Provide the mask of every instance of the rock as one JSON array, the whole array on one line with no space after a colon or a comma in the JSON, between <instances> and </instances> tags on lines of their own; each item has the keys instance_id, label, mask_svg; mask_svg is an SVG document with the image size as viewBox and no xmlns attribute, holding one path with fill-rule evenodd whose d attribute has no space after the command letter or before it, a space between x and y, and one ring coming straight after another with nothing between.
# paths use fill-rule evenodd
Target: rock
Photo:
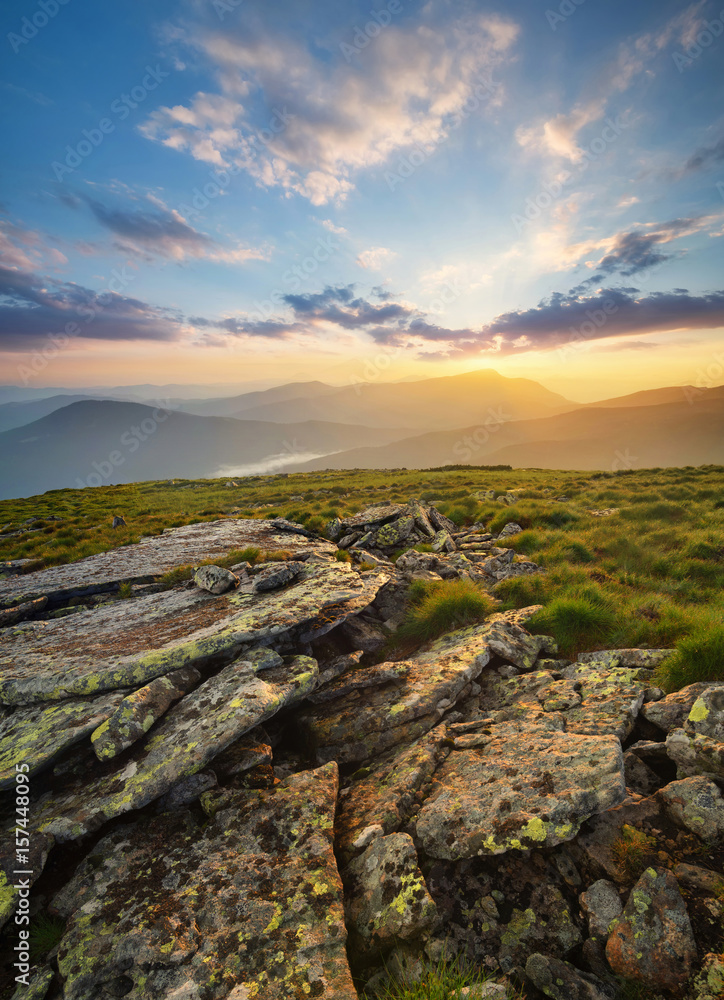
<instances>
[{"instance_id":1,"label":"rock","mask_svg":"<svg viewBox=\"0 0 724 1000\"><path fill-rule=\"evenodd\" d=\"M685 863L677 863L673 869L673 873L679 883L695 889L704 894L717 897L721 889L722 877L716 872Z\"/></svg>"},{"instance_id":2,"label":"rock","mask_svg":"<svg viewBox=\"0 0 724 1000\"><path fill-rule=\"evenodd\" d=\"M225 568L213 565L206 565L195 570L193 579L197 587L215 595L219 595L238 588L240 584L240 578Z\"/></svg>"},{"instance_id":3,"label":"rock","mask_svg":"<svg viewBox=\"0 0 724 1000\"><path fill-rule=\"evenodd\" d=\"M336 764L294 775L270 791L211 791L202 798L211 819L201 825L191 812L180 810L115 830L94 846L92 858L82 863L71 882L53 899L54 906L68 921L57 957L64 1000L82 1000L114 990L144 1000L166 997L180 998L286 1000L292 996L319 996L345 1000L357 1000L346 960L342 889L332 850L332 834L337 784Z\"/></svg>"},{"instance_id":4,"label":"rock","mask_svg":"<svg viewBox=\"0 0 724 1000\"><path fill-rule=\"evenodd\" d=\"M566 731L590 735L614 733L622 742L630 735L643 702L646 685L636 681L633 670L606 666L600 661L588 661L582 665L577 663L561 671L565 678L579 685L582 699L580 706L571 708L566 714Z\"/></svg>"},{"instance_id":5,"label":"rock","mask_svg":"<svg viewBox=\"0 0 724 1000\"><path fill-rule=\"evenodd\" d=\"M415 527L415 517L411 515L406 515L398 519L379 528L376 540L376 547L383 549L397 549L409 539Z\"/></svg>"},{"instance_id":6,"label":"rock","mask_svg":"<svg viewBox=\"0 0 724 1000\"><path fill-rule=\"evenodd\" d=\"M607 940L612 923L622 915L623 907L617 888L612 882L601 878L593 884L579 897L582 911L587 916L590 935L603 940Z\"/></svg>"},{"instance_id":7,"label":"rock","mask_svg":"<svg viewBox=\"0 0 724 1000\"><path fill-rule=\"evenodd\" d=\"M511 537L522 532L523 528L518 524L514 522L511 522L506 524L497 537L501 539Z\"/></svg>"},{"instance_id":8,"label":"rock","mask_svg":"<svg viewBox=\"0 0 724 1000\"><path fill-rule=\"evenodd\" d=\"M264 765L271 765L273 759L269 736L262 726L250 731L232 744L213 759L213 771L223 779L229 779Z\"/></svg>"},{"instance_id":9,"label":"rock","mask_svg":"<svg viewBox=\"0 0 724 1000\"><path fill-rule=\"evenodd\" d=\"M314 705L346 698L354 691L385 685L401 683L409 672L409 663L389 663L373 666L357 666L346 671L344 675L329 683L323 688L319 688L306 699Z\"/></svg>"},{"instance_id":10,"label":"rock","mask_svg":"<svg viewBox=\"0 0 724 1000\"><path fill-rule=\"evenodd\" d=\"M456 550L456 545L449 532L443 529L435 534L432 543L433 552L452 552Z\"/></svg>"},{"instance_id":11,"label":"rock","mask_svg":"<svg viewBox=\"0 0 724 1000\"><path fill-rule=\"evenodd\" d=\"M649 868L643 874L631 892L622 917L613 929L606 947L606 956L614 972L624 978L641 982L650 988L676 990L682 986L689 977L697 952L689 917L675 877L666 870Z\"/></svg>"},{"instance_id":12,"label":"rock","mask_svg":"<svg viewBox=\"0 0 724 1000\"><path fill-rule=\"evenodd\" d=\"M533 669L542 646L542 637L533 636L520 626L503 619L491 620L488 643L491 651L506 661L525 671Z\"/></svg>"},{"instance_id":13,"label":"rock","mask_svg":"<svg viewBox=\"0 0 724 1000\"><path fill-rule=\"evenodd\" d=\"M106 760L117 756L142 737L172 704L199 682L201 675L194 668L186 668L154 680L144 687L127 696L116 709L91 735L91 741L98 760Z\"/></svg>"},{"instance_id":14,"label":"rock","mask_svg":"<svg viewBox=\"0 0 724 1000\"><path fill-rule=\"evenodd\" d=\"M659 700L645 704L641 710L642 716L667 733L674 729L682 727L699 695L709 687L709 683L700 683L690 685Z\"/></svg>"},{"instance_id":15,"label":"rock","mask_svg":"<svg viewBox=\"0 0 724 1000\"><path fill-rule=\"evenodd\" d=\"M626 795L621 747L616 737L587 737L546 729L534 721L493 725L475 738L474 748L453 752L436 772L433 790L420 811L416 824L417 836L428 856L446 859L498 854L535 847L551 847L574 838L583 821L622 802Z\"/></svg>"},{"instance_id":16,"label":"rock","mask_svg":"<svg viewBox=\"0 0 724 1000\"><path fill-rule=\"evenodd\" d=\"M366 654L376 654L384 648L388 639L388 635L380 623L361 615L348 618L339 629L339 633L350 645Z\"/></svg>"},{"instance_id":17,"label":"rock","mask_svg":"<svg viewBox=\"0 0 724 1000\"><path fill-rule=\"evenodd\" d=\"M46 966L31 974L29 987L22 984L20 984L10 1000L45 1000L52 981L54 977L53 969L48 966Z\"/></svg>"},{"instance_id":18,"label":"rock","mask_svg":"<svg viewBox=\"0 0 724 1000\"><path fill-rule=\"evenodd\" d=\"M458 529L454 522L436 509L435 507L431 506L428 511L429 521L435 532L446 530L452 535Z\"/></svg>"},{"instance_id":19,"label":"rock","mask_svg":"<svg viewBox=\"0 0 724 1000\"><path fill-rule=\"evenodd\" d=\"M367 573L361 576L344 563L331 563L305 565L294 584L283 591L260 595L241 590L214 598L199 589L168 591L92 609L80 615L51 622L34 623L19 635L0 632L0 700L9 705L55 700L120 688L142 686L154 678L183 667L228 662L248 647L309 642L369 605L387 578L384 574Z\"/></svg>"},{"instance_id":20,"label":"rock","mask_svg":"<svg viewBox=\"0 0 724 1000\"><path fill-rule=\"evenodd\" d=\"M20 889L31 888L42 873L49 854L55 842L52 835L36 832L29 836L29 847L20 843L16 846L16 817L11 812L0 832L0 929L4 926L16 910L20 901ZM27 862L23 862L23 870L30 874L22 875L22 881L28 884L22 887L19 883L17 850L24 847L27 851Z\"/></svg>"},{"instance_id":21,"label":"rock","mask_svg":"<svg viewBox=\"0 0 724 1000\"><path fill-rule=\"evenodd\" d=\"M648 796L661 787L663 781L653 769L637 754L628 749L624 754L624 765L626 788L640 795Z\"/></svg>"},{"instance_id":22,"label":"rock","mask_svg":"<svg viewBox=\"0 0 724 1000\"><path fill-rule=\"evenodd\" d=\"M578 663L592 663L609 668L642 668L648 670L652 670L658 667L675 652L671 649L626 648L626 649L593 651L580 654L578 658Z\"/></svg>"},{"instance_id":23,"label":"rock","mask_svg":"<svg viewBox=\"0 0 724 1000\"><path fill-rule=\"evenodd\" d=\"M217 778L215 773L210 771L193 774L183 778L178 782L165 794L159 798L155 804L155 810L160 813L173 811L197 801L202 794L214 788L217 784Z\"/></svg>"},{"instance_id":24,"label":"rock","mask_svg":"<svg viewBox=\"0 0 724 1000\"><path fill-rule=\"evenodd\" d=\"M48 603L48 598L44 596L23 603L7 609L0 611L0 628L9 627L19 622L27 620L42 612Z\"/></svg>"},{"instance_id":25,"label":"rock","mask_svg":"<svg viewBox=\"0 0 724 1000\"><path fill-rule=\"evenodd\" d=\"M666 751L669 757L677 765L677 777L682 778L699 775L709 776L719 780L724 779L724 744L699 734L691 735L683 729L676 729L669 733L666 740Z\"/></svg>"},{"instance_id":26,"label":"rock","mask_svg":"<svg viewBox=\"0 0 724 1000\"><path fill-rule=\"evenodd\" d=\"M518 641L520 630L505 614L493 616L481 625L453 632L430 644L425 651L406 661L409 669L401 683L395 685L393 699L384 687L351 694L342 708L334 702L299 712L298 722L319 763L333 759L340 763L363 762L398 744L413 741L434 727L481 672L491 656L491 642L502 643L507 631L510 641Z\"/></svg>"},{"instance_id":27,"label":"rock","mask_svg":"<svg viewBox=\"0 0 724 1000\"><path fill-rule=\"evenodd\" d=\"M347 671L359 665L364 652L363 650L357 650L351 653L342 654L324 663L320 668L318 680L318 691L314 694L321 694L321 690L326 685Z\"/></svg>"},{"instance_id":28,"label":"rock","mask_svg":"<svg viewBox=\"0 0 724 1000\"><path fill-rule=\"evenodd\" d=\"M700 694L690 710L684 728L690 735L701 735L712 739L719 743L724 743L724 685L709 685Z\"/></svg>"},{"instance_id":29,"label":"rock","mask_svg":"<svg viewBox=\"0 0 724 1000\"><path fill-rule=\"evenodd\" d=\"M697 835L706 842L715 843L724 835L724 801L719 787L707 777L691 777L672 782L660 790L658 794L668 814L675 823Z\"/></svg>"},{"instance_id":30,"label":"rock","mask_svg":"<svg viewBox=\"0 0 724 1000\"><path fill-rule=\"evenodd\" d=\"M509 921L500 927L500 947L498 958L502 970L509 973L514 966L523 964L531 953L543 949L565 954L580 946L582 942L581 933L572 918L571 912L558 887L543 884L536 887L530 895L525 911L517 906L513 908Z\"/></svg>"},{"instance_id":31,"label":"rock","mask_svg":"<svg viewBox=\"0 0 724 1000\"><path fill-rule=\"evenodd\" d=\"M418 937L431 926L435 919L437 911L418 866L417 854L411 837L403 832L375 838L361 856L352 861L343 874L345 889L345 912L347 925L361 941L365 950L381 951L402 940Z\"/></svg>"},{"instance_id":32,"label":"rock","mask_svg":"<svg viewBox=\"0 0 724 1000\"><path fill-rule=\"evenodd\" d=\"M615 988L594 976L582 972L568 963L536 952L528 958L525 967L525 973L530 982L546 996L558 1000L612 1000L616 995Z\"/></svg>"},{"instance_id":33,"label":"rock","mask_svg":"<svg viewBox=\"0 0 724 1000\"><path fill-rule=\"evenodd\" d=\"M450 752L452 743L446 736L445 725L440 725L408 747L389 752L379 760L373 770L364 769L361 775L353 777L352 785L341 796L336 826L337 832L337 851L344 862L364 848L373 836L392 833L404 827L417 810L429 790L434 772Z\"/></svg>"},{"instance_id":34,"label":"rock","mask_svg":"<svg viewBox=\"0 0 724 1000\"><path fill-rule=\"evenodd\" d=\"M55 795L51 793L39 800L32 819L36 827L54 834L58 842L73 839L99 828L103 822L145 805L169 791L177 782L205 768L213 758L246 732L275 715L280 709L304 698L316 685L317 665L315 660L298 655L282 666L258 674L253 663L241 659L231 664L215 676L210 678L170 709L156 727L129 757L125 757L115 770Z\"/></svg>"},{"instance_id":35,"label":"rock","mask_svg":"<svg viewBox=\"0 0 724 1000\"><path fill-rule=\"evenodd\" d=\"M115 529L119 527L126 526L126 520L121 516L114 516L112 522L112 528Z\"/></svg>"},{"instance_id":36,"label":"rock","mask_svg":"<svg viewBox=\"0 0 724 1000\"><path fill-rule=\"evenodd\" d=\"M695 994L695 1000L719 1000L724 992L724 956L717 954L711 953L706 955L699 975L694 978L693 987Z\"/></svg>"},{"instance_id":37,"label":"rock","mask_svg":"<svg viewBox=\"0 0 724 1000\"><path fill-rule=\"evenodd\" d=\"M254 576L254 592L261 592L274 590L286 585L296 578L304 567L304 562L279 562L266 566Z\"/></svg>"},{"instance_id":38,"label":"rock","mask_svg":"<svg viewBox=\"0 0 724 1000\"><path fill-rule=\"evenodd\" d=\"M16 765L26 764L28 769L25 773L32 776L52 763L61 753L85 739L102 723L112 715L123 701L125 692L119 691L89 699L73 699L52 704L18 709L0 721L0 790L15 787Z\"/></svg>"},{"instance_id":39,"label":"rock","mask_svg":"<svg viewBox=\"0 0 724 1000\"><path fill-rule=\"evenodd\" d=\"M7 606L22 600L44 595L56 600L114 590L119 581L139 582L149 577L159 576L180 566L195 565L228 555L231 550L256 547L264 551L285 550L295 555L301 552L335 555L335 546L326 540L306 538L275 529L272 522L258 519L245 520L229 518L213 522L205 522L165 530L161 535L143 538L140 542L85 558L73 563L11 577L0 577L0 605Z\"/></svg>"}]
</instances>

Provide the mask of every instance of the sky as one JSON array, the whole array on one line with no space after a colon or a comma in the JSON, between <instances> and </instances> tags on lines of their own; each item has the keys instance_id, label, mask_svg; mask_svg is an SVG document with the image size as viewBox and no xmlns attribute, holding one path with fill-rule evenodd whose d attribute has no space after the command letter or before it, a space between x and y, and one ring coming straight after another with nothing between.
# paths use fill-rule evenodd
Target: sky
<instances>
[{"instance_id":1,"label":"sky","mask_svg":"<svg viewBox=\"0 0 724 1000\"><path fill-rule=\"evenodd\" d=\"M448 0L163 0L100 4L84 0L32 0L3 6L0 63L4 148L0 193L0 382L30 387L186 383L275 384L313 379L335 383L427 378L484 368L536 380L574 400L586 401L662 385L724 382L724 10L718 2L590 0Z\"/></svg>"}]
</instances>

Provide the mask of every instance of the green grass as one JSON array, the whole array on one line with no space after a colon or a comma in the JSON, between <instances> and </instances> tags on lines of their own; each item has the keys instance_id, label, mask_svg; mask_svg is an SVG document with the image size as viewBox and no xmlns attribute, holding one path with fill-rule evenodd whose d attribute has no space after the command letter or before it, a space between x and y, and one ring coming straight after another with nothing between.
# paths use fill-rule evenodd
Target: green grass
<instances>
[{"instance_id":1,"label":"green grass","mask_svg":"<svg viewBox=\"0 0 724 1000\"><path fill-rule=\"evenodd\" d=\"M31 959L34 963L41 963L51 951L61 942L65 929L65 921L58 917L52 917L44 913L40 913L32 919L29 931L29 940Z\"/></svg>"},{"instance_id":2,"label":"green grass","mask_svg":"<svg viewBox=\"0 0 724 1000\"><path fill-rule=\"evenodd\" d=\"M675 691L692 683L708 681L724 681L724 625L708 630L698 631L678 641L676 653L662 666L659 681L666 691Z\"/></svg>"},{"instance_id":3,"label":"green grass","mask_svg":"<svg viewBox=\"0 0 724 1000\"><path fill-rule=\"evenodd\" d=\"M393 980L391 984L369 996L369 1000L463 1000L464 994L460 993L466 987L471 988L471 994L475 993L474 987L496 980L489 974L478 970L459 960L440 962L427 968L418 982L413 982L406 980ZM525 995L509 986L506 993L508 1000L525 1000Z\"/></svg>"},{"instance_id":4,"label":"green grass","mask_svg":"<svg viewBox=\"0 0 724 1000\"><path fill-rule=\"evenodd\" d=\"M395 641L402 643L420 643L442 635L447 632L483 621L495 608L494 599L469 579L448 581L415 581L410 589L411 606L404 621L395 634Z\"/></svg>"},{"instance_id":5,"label":"green grass","mask_svg":"<svg viewBox=\"0 0 724 1000\"><path fill-rule=\"evenodd\" d=\"M301 474L257 476L240 479L238 488L226 489L223 480L152 482L78 490L52 491L38 497L0 502L0 559L32 559L32 568L63 564L161 533L166 528L232 516L263 518L280 514L321 533L334 510L341 518L380 501L404 502L413 497L431 499L462 528L481 521L489 531L498 531L510 520L519 523L525 531L501 543L543 566L544 574L505 581L493 591L507 609L543 603L545 627L567 651L618 646L678 646L667 687L703 677L722 679L720 654L702 643L724 626L724 500L724 468L715 466L681 469L628 470L624 473L497 469L455 466L428 470L337 470ZM491 490L497 495L516 493L517 502L509 506L472 497ZM270 554L233 553L222 564L259 561ZM190 567L179 568L167 576L170 585L190 576ZM113 514L123 514L128 526L114 530L110 526ZM590 509L618 508L611 517L594 517ZM22 523L31 516L42 519L30 526Z\"/></svg>"}]
</instances>

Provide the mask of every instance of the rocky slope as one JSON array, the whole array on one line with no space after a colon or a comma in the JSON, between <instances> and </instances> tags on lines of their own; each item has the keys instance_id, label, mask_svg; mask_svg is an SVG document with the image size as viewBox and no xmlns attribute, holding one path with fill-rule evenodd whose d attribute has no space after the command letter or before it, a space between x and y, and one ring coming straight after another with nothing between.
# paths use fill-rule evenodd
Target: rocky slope
<instances>
[{"instance_id":1,"label":"rocky slope","mask_svg":"<svg viewBox=\"0 0 724 1000\"><path fill-rule=\"evenodd\" d=\"M29 970L17 998L235 1000L372 995L390 973L418 976L425 963L460 954L492 973L502 989L514 982L532 998L603 1000L621 995L621 978L640 984L640 996L713 1000L724 988L720 870L724 837L724 685L700 684L665 697L653 679L668 650L630 649L587 652L572 661L560 657L553 638L531 634L524 625L535 609L502 613L390 659L388 637L403 619L412 580L471 579L489 587L511 575L541 572L479 526L461 533L435 509L411 500L407 505L381 504L328 527L328 541L284 521L226 520L190 526L78 563L0 581L6 626L0 632L0 782L4 817L0 857L0 912L10 997L22 914L49 913L63 924L59 943ZM253 544L267 553L258 564L201 568L191 581L166 590L154 581L174 566L211 560Z\"/></svg>"}]
</instances>

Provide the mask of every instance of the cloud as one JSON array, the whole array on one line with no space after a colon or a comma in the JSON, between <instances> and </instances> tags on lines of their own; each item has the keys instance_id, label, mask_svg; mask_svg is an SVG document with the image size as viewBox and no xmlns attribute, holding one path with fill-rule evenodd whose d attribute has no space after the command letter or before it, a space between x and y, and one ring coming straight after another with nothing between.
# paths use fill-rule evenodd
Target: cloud
<instances>
[{"instance_id":1,"label":"cloud","mask_svg":"<svg viewBox=\"0 0 724 1000\"><path fill-rule=\"evenodd\" d=\"M323 220L321 224L325 228L329 231L337 235L344 236L348 236L348 230L343 227L335 225L331 220Z\"/></svg>"},{"instance_id":2,"label":"cloud","mask_svg":"<svg viewBox=\"0 0 724 1000\"><path fill-rule=\"evenodd\" d=\"M48 246L47 237L37 231L20 226L7 219L0 218L0 263L10 269L23 269L32 270L42 265L56 267L67 264L67 257L57 248Z\"/></svg>"},{"instance_id":3,"label":"cloud","mask_svg":"<svg viewBox=\"0 0 724 1000\"><path fill-rule=\"evenodd\" d=\"M684 165L682 172L684 174L706 169L710 167L716 166L724 162L724 135L712 146L699 147L689 158Z\"/></svg>"},{"instance_id":4,"label":"cloud","mask_svg":"<svg viewBox=\"0 0 724 1000\"><path fill-rule=\"evenodd\" d=\"M267 260L270 251L242 246L227 247L205 234L194 229L178 211L168 208L160 199L149 195L145 200L145 207L139 209L111 208L92 197L85 199L97 221L117 237L119 247L125 252L144 257L151 255L182 262L192 258L230 263L241 263L253 259Z\"/></svg>"},{"instance_id":5,"label":"cloud","mask_svg":"<svg viewBox=\"0 0 724 1000\"><path fill-rule=\"evenodd\" d=\"M0 266L0 349L30 351L45 344L49 337L77 337L116 341L136 341L140 340L169 341L178 339L182 332L181 317L177 314L113 291L96 292L73 283L53 281L28 271ZM128 279L133 280L129 271Z\"/></svg>"},{"instance_id":6,"label":"cloud","mask_svg":"<svg viewBox=\"0 0 724 1000\"><path fill-rule=\"evenodd\" d=\"M356 260L357 265L364 269L379 270L393 259L399 255L387 247L374 247L360 253Z\"/></svg>"},{"instance_id":7,"label":"cloud","mask_svg":"<svg viewBox=\"0 0 724 1000\"><path fill-rule=\"evenodd\" d=\"M448 133L452 121L481 77L488 78L512 47L519 29L512 21L491 15L474 14L438 15L438 5L428 4L415 19L389 25L365 48L359 59L346 61L338 42L319 40L314 50L304 46L297 36L288 35L272 15L245 7L222 31L197 5L200 22L179 31L213 68L220 93L198 92L188 105L159 108L140 127L144 136L218 167L234 165L248 172L259 186L299 194L317 205L343 200L353 188L357 172L384 164L394 155L418 143L437 145ZM343 34L352 34L348 24Z\"/></svg>"}]
</instances>

